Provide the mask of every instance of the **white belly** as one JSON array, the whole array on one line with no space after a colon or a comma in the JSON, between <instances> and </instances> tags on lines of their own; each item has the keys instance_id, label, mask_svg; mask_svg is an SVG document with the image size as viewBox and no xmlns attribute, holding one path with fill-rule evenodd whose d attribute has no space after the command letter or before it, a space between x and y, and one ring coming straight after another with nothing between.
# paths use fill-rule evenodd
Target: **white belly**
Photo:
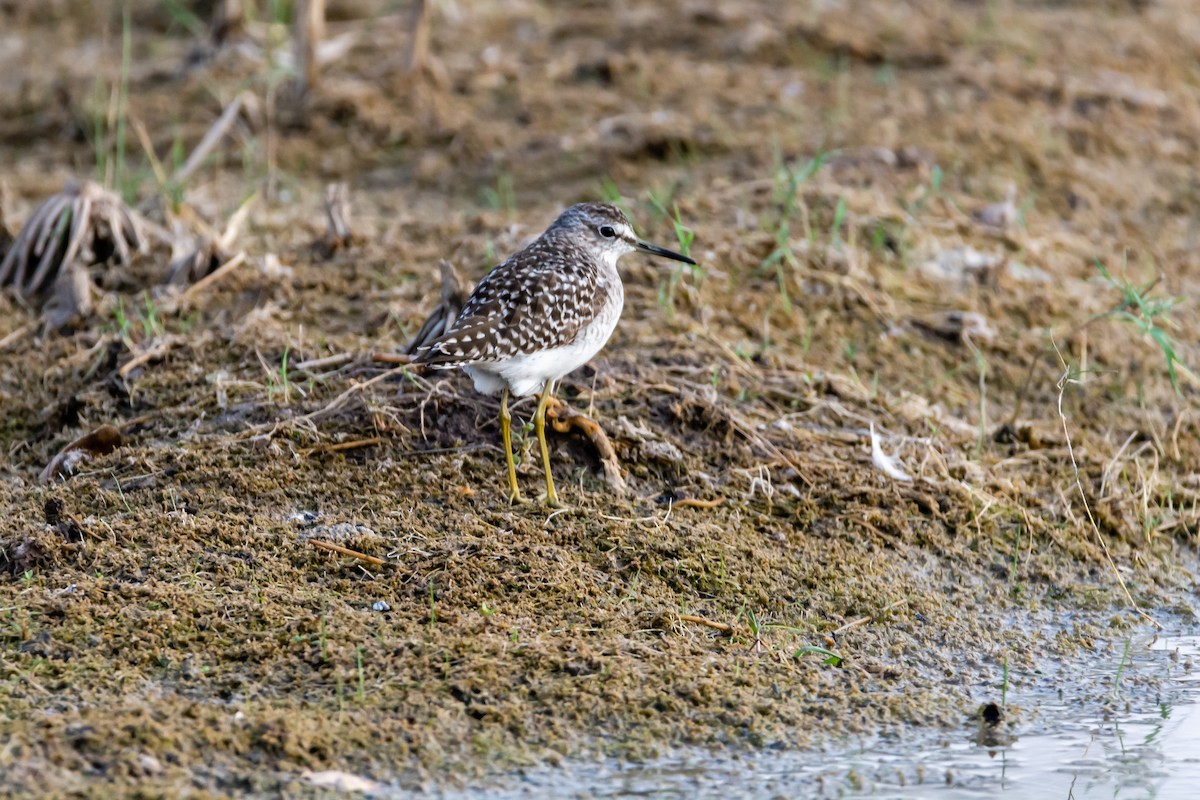
<instances>
[{"instance_id":1,"label":"white belly","mask_svg":"<svg viewBox=\"0 0 1200 800\"><path fill-rule=\"evenodd\" d=\"M539 392L548 380L557 380L586 363L599 352L610 337L619 319L623 306L623 292L618 279L615 291L610 292L609 301L588 327L582 330L574 342L568 345L528 354L519 355L500 362L475 364L462 368L473 379L477 392L494 395L507 387L514 396L524 396Z\"/></svg>"}]
</instances>

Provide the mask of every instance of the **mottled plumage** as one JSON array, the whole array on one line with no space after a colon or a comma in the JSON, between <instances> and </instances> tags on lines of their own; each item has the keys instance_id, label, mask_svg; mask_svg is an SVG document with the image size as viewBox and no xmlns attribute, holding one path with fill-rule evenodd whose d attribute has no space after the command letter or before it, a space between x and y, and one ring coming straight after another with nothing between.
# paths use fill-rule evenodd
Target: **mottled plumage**
<instances>
[{"instance_id":1,"label":"mottled plumage","mask_svg":"<svg viewBox=\"0 0 1200 800\"><path fill-rule=\"evenodd\" d=\"M548 495L554 498L542 428L546 400L555 381L587 362L602 348L614 330L624 305L623 287L615 265L623 254L637 250L695 264L690 258L638 240L626 215L614 205L584 202L566 209L538 239L494 268L479 283L449 330L417 352L416 362L437 369L463 368L473 379L477 390L486 394L504 393L501 410L502 427L508 447L507 393L522 396L543 391L543 399L535 416L547 469ZM514 497L518 496L510 452L510 482Z\"/></svg>"},{"instance_id":2,"label":"mottled plumage","mask_svg":"<svg viewBox=\"0 0 1200 800\"><path fill-rule=\"evenodd\" d=\"M480 390L491 394L500 389L491 376L504 380L504 362L572 345L581 338L598 339L597 335L587 336L588 327L602 321L610 334L623 304L623 289L614 265L619 254L614 247L600 247L599 235L592 227L629 228L629 222L617 207L600 204L581 204L566 210L540 238L493 269L476 287L452 328L418 355L417 361L436 368L479 367L474 373L486 373ZM539 391L544 380L564 374L548 375L538 373L523 381L518 374L505 381L517 396Z\"/></svg>"}]
</instances>

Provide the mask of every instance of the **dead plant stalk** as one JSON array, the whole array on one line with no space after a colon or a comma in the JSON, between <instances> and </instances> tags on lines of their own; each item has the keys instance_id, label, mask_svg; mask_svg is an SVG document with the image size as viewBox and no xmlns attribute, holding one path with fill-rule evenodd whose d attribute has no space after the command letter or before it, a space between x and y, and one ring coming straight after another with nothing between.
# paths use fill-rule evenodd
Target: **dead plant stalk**
<instances>
[{"instance_id":1,"label":"dead plant stalk","mask_svg":"<svg viewBox=\"0 0 1200 800\"><path fill-rule=\"evenodd\" d=\"M1073 383L1078 385L1079 381L1071 377L1071 371L1063 359L1064 372L1058 383L1057 409L1063 428L1067 449L1073 469L1074 483L1097 541L1100 545L1108 563L1131 608L1139 615L1158 629L1162 629L1162 625L1144 612L1133 598L1112 557L1109 549L1099 529L1089 504L1083 487L1079 468L1072 442L1066 415L1063 409L1063 399L1067 385ZM1062 360L1062 354L1055 345L1056 350Z\"/></svg>"}]
</instances>

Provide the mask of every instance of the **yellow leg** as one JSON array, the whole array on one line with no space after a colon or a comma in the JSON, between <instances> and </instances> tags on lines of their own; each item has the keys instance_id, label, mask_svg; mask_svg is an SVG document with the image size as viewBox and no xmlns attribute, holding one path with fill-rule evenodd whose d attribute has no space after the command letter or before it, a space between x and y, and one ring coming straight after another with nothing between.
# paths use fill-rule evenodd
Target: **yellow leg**
<instances>
[{"instance_id":1,"label":"yellow leg","mask_svg":"<svg viewBox=\"0 0 1200 800\"><path fill-rule=\"evenodd\" d=\"M561 506L556 493L551 469L549 452L545 434L545 421L547 405L554 392L554 381L546 381L534 417L535 428L541 450L547 490L545 499L547 504L553 507Z\"/></svg>"},{"instance_id":2,"label":"yellow leg","mask_svg":"<svg viewBox=\"0 0 1200 800\"><path fill-rule=\"evenodd\" d=\"M503 389L500 408L500 420L507 461L508 476L510 487L510 502L518 502L522 499L518 484L512 447L511 424L511 415L508 408L508 389Z\"/></svg>"}]
</instances>

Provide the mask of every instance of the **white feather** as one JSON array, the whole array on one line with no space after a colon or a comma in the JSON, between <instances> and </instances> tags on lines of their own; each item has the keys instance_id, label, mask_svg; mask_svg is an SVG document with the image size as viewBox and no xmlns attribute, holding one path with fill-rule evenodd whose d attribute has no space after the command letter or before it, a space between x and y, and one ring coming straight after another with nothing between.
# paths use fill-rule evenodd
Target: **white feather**
<instances>
[{"instance_id":1,"label":"white feather","mask_svg":"<svg viewBox=\"0 0 1200 800\"><path fill-rule=\"evenodd\" d=\"M901 481L910 481L914 479L900 467L895 458L884 453L872 422L870 426L871 449L872 461L877 468L894 480Z\"/></svg>"}]
</instances>

